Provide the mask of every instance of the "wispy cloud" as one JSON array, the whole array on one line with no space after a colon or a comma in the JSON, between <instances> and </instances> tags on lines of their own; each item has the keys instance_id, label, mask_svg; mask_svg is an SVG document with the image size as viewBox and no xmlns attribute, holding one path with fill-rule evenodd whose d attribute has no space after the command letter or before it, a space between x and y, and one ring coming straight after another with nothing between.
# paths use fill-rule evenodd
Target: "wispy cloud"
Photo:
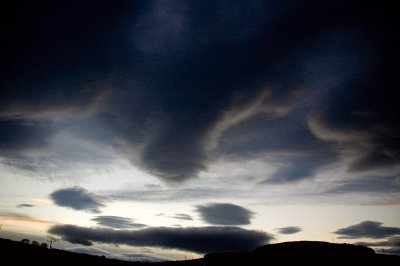
<instances>
[{"instance_id":1,"label":"wispy cloud","mask_svg":"<svg viewBox=\"0 0 400 266\"><path fill-rule=\"evenodd\" d=\"M31 208L35 206L36 205L30 204L18 204L17 207L20 208Z\"/></svg>"},{"instance_id":2,"label":"wispy cloud","mask_svg":"<svg viewBox=\"0 0 400 266\"><path fill-rule=\"evenodd\" d=\"M90 219L95 222L99 225L112 228L119 229L134 229L144 227L148 226L147 225L139 223L134 222L134 220L130 218L125 217L113 216L107 216L101 215L103 216L95 216L97 217Z\"/></svg>"},{"instance_id":3,"label":"wispy cloud","mask_svg":"<svg viewBox=\"0 0 400 266\"><path fill-rule=\"evenodd\" d=\"M19 213L9 213L5 212L7 213L0 213L0 218L4 221L11 222L9 223L17 222L21 222L30 224L47 225L47 226L55 224L55 222L53 221L45 220L27 215Z\"/></svg>"},{"instance_id":4,"label":"wispy cloud","mask_svg":"<svg viewBox=\"0 0 400 266\"><path fill-rule=\"evenodd\" d=\"M171 189L160 189L138 190L131 190L109 191L103 191L101 195L105 197L113 200L130 201L158 201L162 202L169 201L192 201L208 199L220 198L229 195L229 196L235 194L235 190L233 189L228 191L222 192L218 189L214 187L189 187L191 188Z\"/></svg>"},{"instance_id":5,"label":"wispy cloud","mask_svg":"<svg viewBox=\"0 0 400 266\"><path fill-rule=\"evenodd\" d=\"M400 180L399 176L365 176L354 179L338 181L333 184L337 185L331 189L330 189L324 193L333 194L356 193L360 193L381 194L386 195L390 194L395 195L399 195L400 187Z\"/></svg>"},{"instance_id":6,"label":"wispy cloud","mask_svg":"<svg viewBox=\"0 0 400 266\"><path fill-rule=\"evenodd\" d=\"M190 215L181 213L176 213L172 216L169 217L181 220L193 220L193 219Z\"/></svg>"}]
</instances>

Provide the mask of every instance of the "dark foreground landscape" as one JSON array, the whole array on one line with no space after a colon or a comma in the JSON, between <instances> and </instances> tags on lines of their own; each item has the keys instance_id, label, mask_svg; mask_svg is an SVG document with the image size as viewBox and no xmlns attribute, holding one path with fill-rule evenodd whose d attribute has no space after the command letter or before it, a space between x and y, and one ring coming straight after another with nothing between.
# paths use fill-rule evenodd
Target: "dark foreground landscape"
<instances>
[{"instance_id":1,"label":"dark foreground landscape","mask_svg":"<svg viewBox=\"0 0 400 266\"><path fill-rule=\"evenodd\" d=\"M311 241L289 242L266 245L251 251L219 253L207 254L202 259L179 261L174 261L155 263L131 262L118 260L97 256L77 253L56 249L50 249L5 239L0 239L0 246L3 262L16 265L54 265L58 264L67 265L123 265L127 266L144 265L164 266L162 265L182 266L211 265L244 265L248 266L253 265L283 264L292 263L298 265L330 265L334 264L343 265L360 265L361 263L365 265L400 265L400 256L376 254L373 249L366 247L347 244L335 244L324 242Z\"/></svg>"}]
</instances>

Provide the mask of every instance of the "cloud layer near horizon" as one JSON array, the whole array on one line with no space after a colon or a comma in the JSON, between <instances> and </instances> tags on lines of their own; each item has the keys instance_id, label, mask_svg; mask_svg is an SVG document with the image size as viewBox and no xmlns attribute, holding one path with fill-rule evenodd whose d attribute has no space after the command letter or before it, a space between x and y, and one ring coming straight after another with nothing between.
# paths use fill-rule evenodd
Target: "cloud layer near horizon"
<instances>
[{"instance_id":1,"label":"cloud layer near horizon","mask_svg":"<svg viewBox=\"0 0 400 266\"><path fill-rule=\"evenodd\" d=\"M202 254L211 252L251 250L259 246L266 244L272 237L264 232L252 230L248 230L237 227L191 227L181 228L159 227L149 227L144 229L134 230L116 230L101 228L89 228L72 225L57 225L49 228L49 233L56 235L71 243L89 246L93 244L92 242L115 244L124 244L132 246L142 246L168 248L194 252Z\"/></svg>"}]
</instances>

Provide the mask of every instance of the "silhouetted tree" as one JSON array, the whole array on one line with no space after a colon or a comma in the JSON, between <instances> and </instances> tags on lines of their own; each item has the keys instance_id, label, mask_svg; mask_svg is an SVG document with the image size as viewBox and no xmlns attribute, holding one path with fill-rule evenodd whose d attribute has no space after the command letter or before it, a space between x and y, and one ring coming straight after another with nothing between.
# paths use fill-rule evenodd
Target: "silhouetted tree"
<instances>
[{"instance_id":1,"label":"silhouetted tree","mask_svg":"<svg viewBox=\"0 0 400 266\"><path fill-rule=\"evenodd\" d=\"M21 242L21 243L28 244L30 243L30 240L25 238L26 239L22 239Z\"/></svg>"},{"instance_id":2,"label":"silhouetted tree","mask_svg":"<svg viewBox=\"0 0 400 266\"><path fill-rule=\"evenodd\" d=\"M31 245L36 246L40 246L39 242L35 241L32 241Z\"/></svg>"},{"instance_id":3,"label":"silhouetted tree","mask_svg":"<svg viewBox=\"0 0 400 266\"><path fill-rule=\"evenodd\" d=\"M44 248L48 248L48 244L46 243L42 243L41 242L40 247Z\"/></svg>"}]
</instances>

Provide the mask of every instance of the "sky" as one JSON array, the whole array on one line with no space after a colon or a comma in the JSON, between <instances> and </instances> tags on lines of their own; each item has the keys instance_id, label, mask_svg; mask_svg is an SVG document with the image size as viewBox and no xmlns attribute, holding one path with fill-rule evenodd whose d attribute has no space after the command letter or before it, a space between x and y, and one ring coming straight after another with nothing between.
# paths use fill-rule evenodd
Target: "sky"
<instances>
[{"instance_id":1,"label":"sky","mask_svg":"<svg viewBox=\"0 0 400 266\"><path fill-rule=\"evenodd\" d=\"M18 240L25 238L43 241L54 239L53 247L132 260L167 260L202 257L206 253L219 251L250 250L262 245L286 241L309 240L363 244L385 253L400 254L400 122L398 116L398 38L394 4L362 1L271 1L181 1L169 0L141 1L19 1L3 7L0 12L2 33L0 98L0 237Z\"/></svg>"}]
</instances>

